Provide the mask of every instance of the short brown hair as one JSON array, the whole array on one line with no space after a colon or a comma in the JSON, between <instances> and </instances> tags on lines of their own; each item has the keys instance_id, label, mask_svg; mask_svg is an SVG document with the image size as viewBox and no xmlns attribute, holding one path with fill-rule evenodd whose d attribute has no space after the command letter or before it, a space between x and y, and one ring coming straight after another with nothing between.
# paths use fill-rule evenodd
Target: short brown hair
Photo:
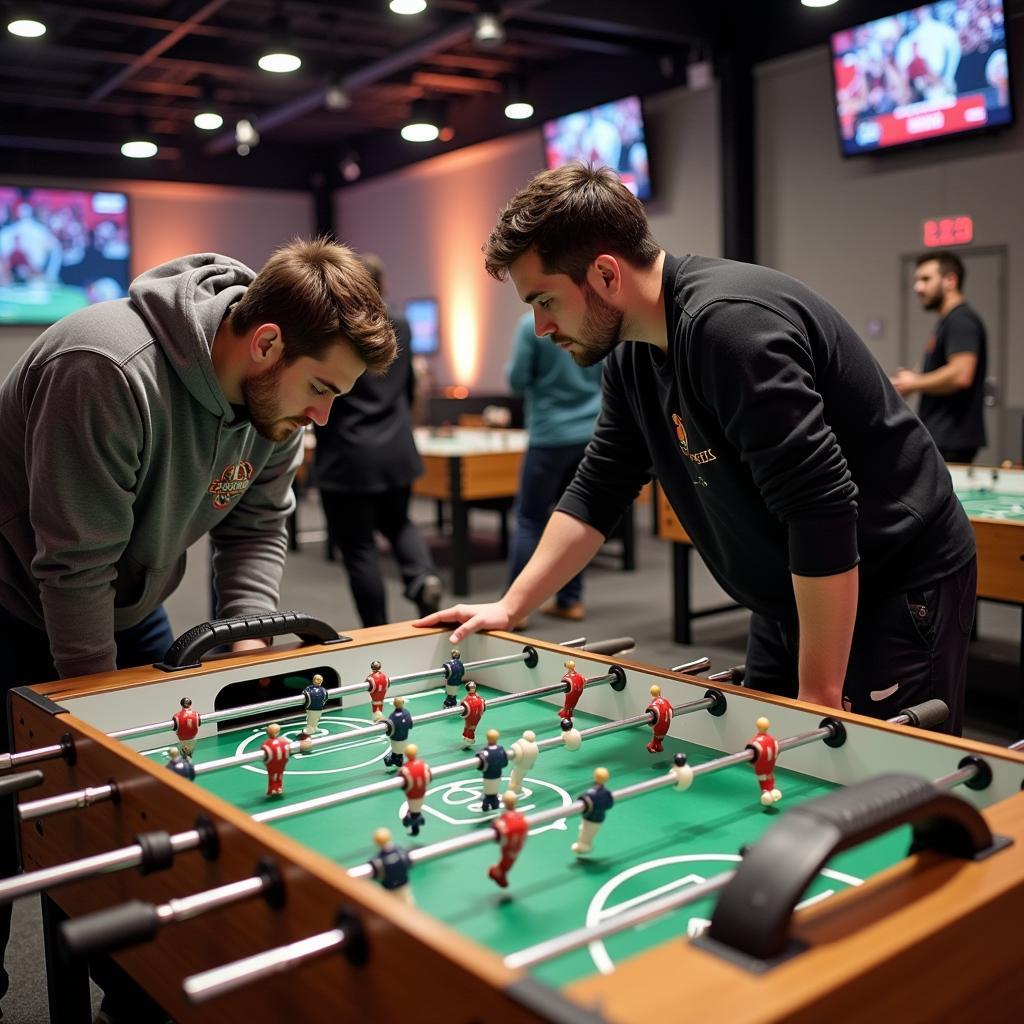
<instances>
[{"instance_id":1,"label":"short brown hair","mask_svg":"<svg viewBox=\"0 0 1024 1024\"><path fill-rule=\"evenodd\" d=\"M932 252L921 253L916 262L917 268L928 262L933 261L938 262L940 276L944 277L949 274L954 274L957 279L957 291L961 290L965 279L965 270L962 262L958 256L949 250L939 250Z\"/></svg>"},{"instance_id":2,"label":"short brown hair","mask_svg":"<svg viewBox=\"0 0 1024 1024\"><path fill-rule=\"evenodd\" d=\"M545 272L567 274L577 285L584 280L589 266L602 251L615 254L637 267L650 267L658 257L660 248L651 234L643 206L610 168L571 163L560 168L540 173L515 195L503 211L483 248L486 272L498 280L504 280L512 263L535 246Z\"/></svg>"},{"instance_id":3,"label":"short brown hair","mask_svg":"<svg viewBox=\"0 0 1024 1024\"><path fill-rule=\"evenodd\" d=\"M383 373L398 354L396 337L378 288L357 255L349 248L322 237L309 240L298 238L276 250L231 312L231 327L240 334L264 322L275 323L281 328L287 364L303 356L320 359L331 344L349 341L372 373Z\"/></svg>"}]
</instances>

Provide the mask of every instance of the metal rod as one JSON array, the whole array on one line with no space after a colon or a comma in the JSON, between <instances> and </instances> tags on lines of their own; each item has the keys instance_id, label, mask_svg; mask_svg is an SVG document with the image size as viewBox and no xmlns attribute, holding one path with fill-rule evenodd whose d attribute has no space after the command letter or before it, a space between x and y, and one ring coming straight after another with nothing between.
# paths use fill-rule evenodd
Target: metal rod
<instances>
[{"instance_id":1,"label":"metal rod","mask_svg":"<svg viewBox=\"0 0 1024 1024\"><path fill-rule=\"evenodd\" d=\"M21 821L25 822L45 817L68 810L84 807L114 799L118 789L113 783L102 786L90 787L51 797L23 803L17 809Z\"/></svg>"},{"instance_id":2,"label":"metal rod","mask_svg":"<svg viewBox=\"0 0 1024 1024\"><path fill-rule=\"evenodd\" d=\"M512 969L531 968L596 941L644 923L683 906L696 902L722 888L735 875L735 871L726 871L684 889L645 902L594 925L584 926L508 955L504 959L505 966Z\"/></svg>"},{"instance_id":3,"label":"metal rod","mask_svg":"<svg viewBox=\"0 0 1024 1024\"><path fill-rule=\"evenodd\" d=\"M336 928L282 947L242 959L186 978L183 983L184 991L191 1002L200 1004L221 995L225 995L245 985L255 978L283 972L330 952L342 948L346 941L346 934L342 929Z\"/></svg>"},{"instance_id":4,"label":"metal rod","mask_svg":"<svg viewBox=\"0 0 1024 1024\"><path fill-rule=\"evenodd\" d=\"M65 746L57 744L26 751L0 755L0 771L6 771L19 766L62 757L65 755Z\"/></svg>"},{"instance_id":5,"label":"metal rod","mask_svg":"<svg viewBox=\"0 0 1024 1024\"><path fill-rule=\"evenodd\" d=\"M969 781L977 775L979 768L977 765L971 764L963 768L934 780L933 783L937 788L950 789Z\"/></svg>"},{"instance_id":6,"label":"metal rod","mask_svg":"<svg viewBox=\"0 0 1024 1024\"><path fill-rule=\"evenodd\" d=\"M187 920L207 912L260 894L265 891L270 883L267 876L260 875L234 882L186 897L173 899L155 908L158 920L163 924Z\"/></svg>"},{"instance_id":7,"label":"metal rod","mask_svg":"<svg viewBox=\"0 0 1024 1024\"><path fill-rule=\"evenodd\" d=\"M703 656L672 667L670 671L681 674L692 674L704 671L710 667L711 661L709 657Z\"/></svg>"},{"instance_id":8,"label":"metal rod","mask_svg":"<svg viewBox=\"0 0 1024 1024\"><path fill-rule=\"evenodd\" d=\"M21 897L37 893L46 889L140 865L143 860L143 848L137 843L129 846L54 866L0 880L0 906ZM201 844L202 838L198 830L190 830L170 836L171 846L175 853L193 849Z\"/></svg>"}]
</instances>

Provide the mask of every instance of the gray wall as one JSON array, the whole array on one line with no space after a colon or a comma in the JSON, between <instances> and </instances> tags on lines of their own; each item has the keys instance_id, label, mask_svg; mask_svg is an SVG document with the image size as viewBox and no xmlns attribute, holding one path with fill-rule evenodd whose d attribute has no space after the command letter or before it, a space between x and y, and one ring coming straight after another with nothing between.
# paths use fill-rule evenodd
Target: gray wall
<instances>
[{"instance_id":1,"label":"gray wall","mask_svg":"<svg viewBox=\"0 0 1024 1024\"><path fill-rule=\"evenodd\" d=\"M361 251L375 251L386 264L388 298L397 304L418 296L437 296L442 320L442 351L431 367L436 385L458 383L482 390L505 390L504 367L513 330L524 309L510 283L497 284L484 273L480 250L500 210L513 193L543 167L543 151L539 125L516 135L429 160L381 178L340 190L335 197L335 225L341 239ZM721 248L717 89L710 88L697 92L677 90L654 97L646 105L653 179L657 197L648 207L653 230L660 242L672 251L717 255Z\"/></svg>"},{"instance_id":2,"label":"gray wall","mask_svg":"<svg viewBox=\"0 0 1024 1024\"><path fill-rule=\"evenodd\" d=\"M907 151L845 159L840 156L835 127L828 50L822 47L760 66L756 76L758 259L805 281L837 306L871 346L885 369L894 370L899 362L902 285L901 258L922 249L922 226L925 219L948 215L970 215L975 223L974 247L1003 246L1007 249L1006 374L1002 382L1004 397L1004 448L996 457L1020 457L1020 408L1024 403L1024 351L1017 340L1024 331L1024 291L1016 287L1024 251L1024 207L1019 196L1024 167L1024 131L1020 124L998 135L947 141ZM1013 54L1024 54L1024 18L1009 21ZM1023 111L1024 69L1019 58L1014 60L1017 112ZM920 354L925 338L905 339L910 353ZM880 321L881 333L868 338L870 320ZM964 291L970 300L970 278Z\"/></svg>"}]
</instances>

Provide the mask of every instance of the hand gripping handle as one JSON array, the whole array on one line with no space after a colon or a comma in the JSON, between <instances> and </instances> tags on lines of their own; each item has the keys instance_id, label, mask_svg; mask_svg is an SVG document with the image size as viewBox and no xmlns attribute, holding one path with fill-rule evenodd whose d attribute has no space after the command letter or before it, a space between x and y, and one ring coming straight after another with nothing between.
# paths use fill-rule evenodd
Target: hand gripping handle
<instances>
[{"instance_id":1,"label":"hand gripping handle","mask_svg":"<svg viewBox=\"0 0 1024 1024\"><path fill-rule=\"evenodd\" d=\"M155 666L167 672L199 667L202 656L215 647L244 639L265 638L294 633L308 643L332 644L347 641L351 638L339 635L335 629L323 621L300 612L288 611L269 614L261 614L211 621L194 626L175 639L166 652L163 660Z\"/></svg>"},{"instance_id":2,"label":"hand gripping handle","mask_svg":"<svg viewBox=\"0 0 1024 1024\"><path fill-rule=\"evenodd\" d=\"M909 822L914 828L914 850L925 848L968 860L1000 848L980 813L965 800L940 789L922 777L900 773L887 773L829 794L787 811L746 854L735 875L722 890L707 933L709 948L731 950L762 961L786 952L791 917L798 901L824 864L835 854Z\"/></svg>"}]
</instances>

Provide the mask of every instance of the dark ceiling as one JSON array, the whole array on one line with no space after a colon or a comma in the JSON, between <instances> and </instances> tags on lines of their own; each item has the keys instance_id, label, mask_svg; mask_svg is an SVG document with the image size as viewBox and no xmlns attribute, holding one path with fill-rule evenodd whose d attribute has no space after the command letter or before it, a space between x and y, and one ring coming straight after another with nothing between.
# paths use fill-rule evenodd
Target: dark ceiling
<instances>
[{"instance_id":1,"label":"dark ceiling","mask_svg":"<svg viewBox=\"0 0 1024 1024\"><path fill-rule=\"evenodd\" d=\"M472 39L477 0L430 0L424 13L408 18L391 13L386 0L284 0L86 0L35 4L49 30L44 37L29 41L0 32L0 174L88 177L128 177L303 188L338 186L345 161L357 156L363 178L454 148L502 135L549 117L631 93L648 94L685 83L688 62L732 56L757 61L825 41L833 29L909 6L905 3L842 0L832 8L811 10L794 0L506 0L496 5L507 37L499 46L481 47ZM273 75L255 66L273 16L286 15L294 45L304 64L295 74ZM397 134L417 98L443 101L450 138L430 144L404 143ZM520 78L537 111L530 122L509 122L503 115L505 86L511 78ZM142 127L160 146L157 158L133 162L119 155L120 142ZM191 121L204 94L211 97L226 120L223 129L204 134ZM252 121L261 139L246 157L236 154L234 126L241 117Z\"/></svg>"}]
</instances>

